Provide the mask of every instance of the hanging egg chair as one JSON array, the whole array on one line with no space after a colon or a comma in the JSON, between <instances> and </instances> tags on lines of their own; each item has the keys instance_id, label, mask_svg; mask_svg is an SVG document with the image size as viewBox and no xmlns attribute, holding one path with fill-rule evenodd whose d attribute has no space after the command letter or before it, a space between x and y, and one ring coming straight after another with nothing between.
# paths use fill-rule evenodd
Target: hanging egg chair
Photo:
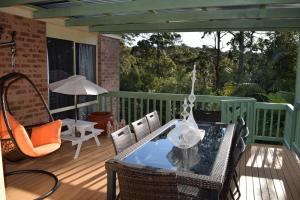
<instances>
[{"instance_id":1,"label":"hanging egg chair","mask_svg":"<svg viewBox=\"0 0 300 200\"><path fill-rule=\"evenodd\" d=\"M62 122L59 120L54 121L49 109L42 95L33 82L24 74L16 72L12 72L0 78L0 100L1 104L0 119L0 136L3 149L2 153L4 158L10 161L16 161L25 158L37 158L42 157L54 152L60 148L61 144L60 134ZM49 122L42 125L34 125L25 127L15 119L10 109L8 98L9 90L13 84L22 80L27 81L34 90L42 103L45 110L49 116ZM55 182L54 186L47 192L36 199L43 199L49 196L56 191L60 184L58 178L53 173L42 170L30 169L28 170L22 170L5 173L5 177L15 175L17 174L32 173L44 174L50 176Z\"/></svg>"}]
</instances>

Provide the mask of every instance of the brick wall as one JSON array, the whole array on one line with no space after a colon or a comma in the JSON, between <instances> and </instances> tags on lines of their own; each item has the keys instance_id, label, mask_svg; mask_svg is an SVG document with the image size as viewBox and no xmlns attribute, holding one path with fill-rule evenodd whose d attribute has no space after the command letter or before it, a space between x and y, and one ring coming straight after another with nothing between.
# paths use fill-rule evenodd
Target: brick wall
<instances>
[{"instance_id":1,"label":"brick wall","mask_svg":"<svg viewBox=\"0 0 300 200\"><path fill-rule=\"evenodd\" d=\"M120 41L117 39L107 37L103 36L99 36L98 41L98 64L99 68L98 77L98 81L100 85L110 91L118 91L119 89L119 82L120 76L119 78L120 64Z\"/></svg>"},{"instance_id":2,"label":"brick wall","mask_svg":"<svg viewBox=\"0 0 300 200\"><path fill-rule=\"evenodd\" d=\"M109 91L117 91L119 90L120 70L120 40L108 37L103 36L101 35L98 39L98 71L98 84L103 87ZM117 112L116 101L114 101L112 108L113 108L112 112L115 119ZM108 101L106 104L106 110L110 111L111 106L110 105Z\"/></svg>"},{"instance_id":3,"label":"brick wall","mask_svg":"<svg viewBox=\"0 0 300 200\"><path fill-rule=\"evenodd\" d=\"M46 24L43 22L31 19L8 14L0 12L0 26L4 28L4 33L1 38L0 42L11 40L10 33L12 30L17 32L16 40L17 42L16 71L26 74L35 83L45 99L48 103L47 74L47 53L46 30ZM110 91L115 91L119 90L119 76L120 42L119 40L103 36L98 36L98 84ZM18 120L26 125L47 121L48 116L42 108L43 108L41 103L27 82L20 82L13 87L9 94L9 100L11 109ZM0 48L0 77L11 71L11 59L10 48ZM114 106L114 114L116 113L115 106Z\"/></svg>"},{"instance_id":4,"label":"brick wall","mask_svg":"<svg viewBox=\"0 0 300 200\"><path fill-rule=\"evenodd\" d=\"M17 53L16 60L16 71L26 74L37 85L46 101L48 101L47 76L47 62L46 39L46 26L44 22L21 17L0 12L0 26L4 28L4 33L1 38L0 42L11 40L10 33L12 31L17 31L16 42ZM26 125L43 122L47 120L47 115L43 108L41 103L31 88L27 83L22 81L16 84L9 93L9 100L11 109L19 121ZM2 48L0 50L0 77L11 71L11 59L10 48Z\"/></svg>"}]
</instances>

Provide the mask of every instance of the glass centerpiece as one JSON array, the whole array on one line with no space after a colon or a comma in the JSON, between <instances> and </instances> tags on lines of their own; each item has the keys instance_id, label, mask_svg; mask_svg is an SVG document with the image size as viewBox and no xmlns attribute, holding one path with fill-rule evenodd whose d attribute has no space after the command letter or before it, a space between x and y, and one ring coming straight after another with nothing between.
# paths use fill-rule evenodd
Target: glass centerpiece
<instances>
[{"instance_id":1,"label":"glass centerpiece","mask_svg":"<svg viewBox=\"0 0 300 200\"><path fill-rule=\"evenodd\" d=\"M196 79L196 65L194 65L194 68L192 72L192 87L191 92L188 98L189 102L189 105L188 103L186 98L185 98L183 106L183 111L181 115L183 119L175 123L175 128L171 130L167 137L175 146L179 148L186 149L190 148L197 144L199 141L203 139L205 134L205 130L199 129L198 128L197 124L193 116L193 111L194 103L196 99L196 97L194 94L194 86ZM188 106L189 108L189 113L187 110Z\"/></svg>"}]
</instances>

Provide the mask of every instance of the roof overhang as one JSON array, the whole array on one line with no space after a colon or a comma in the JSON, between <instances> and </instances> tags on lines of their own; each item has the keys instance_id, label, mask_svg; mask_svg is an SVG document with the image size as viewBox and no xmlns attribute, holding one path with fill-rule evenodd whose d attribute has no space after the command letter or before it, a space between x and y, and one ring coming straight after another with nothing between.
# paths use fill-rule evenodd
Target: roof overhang
<instances>
[{"instance_id":1,"label":"roof overhang","mask_svg":"<svg viewBox=\"0 0 300 200\"><path fill-rule=\"evenodd\" d=\"M58 0L53 1L45 0L4 0L0 2L0 7L7 6L24 5L36 8L37 10L33 12L33 18L37 19L54 18L66 17L65 26L88 26L90 31L109 34L132 33L159 32L181 32L204 31L228 31L248 30L271 31L300 31L300 0L209 0L123 0L70 0L66 1Z\"/></svg>"}]
</instances>

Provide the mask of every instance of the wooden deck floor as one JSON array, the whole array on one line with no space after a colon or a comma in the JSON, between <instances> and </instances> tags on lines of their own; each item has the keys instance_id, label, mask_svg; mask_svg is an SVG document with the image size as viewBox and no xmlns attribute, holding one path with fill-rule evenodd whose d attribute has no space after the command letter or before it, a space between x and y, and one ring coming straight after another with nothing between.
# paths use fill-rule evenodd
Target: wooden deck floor
<instances>
[{"instance_id":1,"label":"wooden deck floor","mask_svg":"<svg viewBox=\"0 0 300 200\"><path fill-rule=\"evenodd\" d=\"M8 163L6 166L8 171L19 169L29 169L31 168L44 169L54 172L61 181L61 187L48 199L55 200L65 200L106 199L106 176L104 164L107 159L111 158L114 154L113 147L109 139L103 136L99 138L103 146L96 147L95 142L91 140L84 144L80 156L77 160L73 160L75 151L70 143L64 143L61 150L47 157L33 160L25 160L21 162L12 164ZM248 148L246 152L242 158L237 170L240 176L239 181L240 188L242 195L240 199L255 200L263 200L268 199L272 200L279 199L291 199L296 200L300 199L300 161L295 154L291 152L282 146L259 145L255 144ZM6 191L8 200L23 200L32 199L48 189L52 183L48 178L41 175L20 175L8 178Z\"/></svg>"}]
</instances>

